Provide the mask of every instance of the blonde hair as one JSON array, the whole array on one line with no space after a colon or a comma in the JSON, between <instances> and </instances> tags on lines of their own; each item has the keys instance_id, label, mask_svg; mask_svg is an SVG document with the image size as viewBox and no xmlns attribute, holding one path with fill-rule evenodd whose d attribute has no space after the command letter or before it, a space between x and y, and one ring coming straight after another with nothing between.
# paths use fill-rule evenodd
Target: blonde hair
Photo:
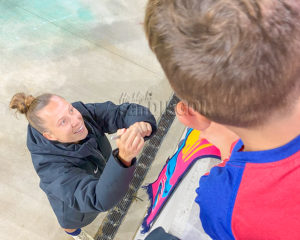
<instances>
[{"instance_id":1,"label":"blonde hair","mask_svg":"<svg viewBox=\"0 0 300 240\"><path fill-rule=\"evenodd\" d=\"M14 95L11 100L10 103L9 107L12 109L16 109L18 113L24 114L29 122L29 124L41 133L45 132L46 130L44 126L43 125L43 120L39 117L37 113L48 104L51 98L57 95L46 93L41 95L37 97L33 97L32 95L26 95L26 94L22 92Z\"/></svg>"}]
</instances>

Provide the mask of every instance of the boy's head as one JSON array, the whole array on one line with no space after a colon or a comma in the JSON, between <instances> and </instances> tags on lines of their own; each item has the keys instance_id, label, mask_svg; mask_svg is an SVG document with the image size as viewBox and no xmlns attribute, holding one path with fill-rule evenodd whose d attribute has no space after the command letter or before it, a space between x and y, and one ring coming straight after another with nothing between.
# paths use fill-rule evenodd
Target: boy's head
<instances>
[{"instance_id":1,"label":"boy's head","mask_svg":"<svg viewBox=\"0 0 300 240\"><path fill-rule=\"evenodd\" d=\"M196 111L207 118L218 123L240 127L254 127L262 124L275 113L288 114L295 100L299 96L300 72L300 11L296 0L149 0L146 12L145 27L150 46L156 55L172 87L179 97L184 100Z\"/></svg>"}]
</instances>

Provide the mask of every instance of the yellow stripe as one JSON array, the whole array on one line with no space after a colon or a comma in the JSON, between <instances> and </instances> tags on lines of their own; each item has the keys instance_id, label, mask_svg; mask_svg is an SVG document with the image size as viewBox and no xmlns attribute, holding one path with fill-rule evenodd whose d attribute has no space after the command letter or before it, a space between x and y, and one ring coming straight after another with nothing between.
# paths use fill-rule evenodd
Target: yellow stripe
<instances>
[{"instance_id":1,"label":"yellow stripe","mask_svg":"<svg viewBox=\"0 0 300 240\"><path fill-rule=\"evenodd\" d=\"M193 153L188 156L190 157L185 158L185 156L183 156L183 158L184 162L188 161L195 153L202 149L212 146L212 144L206 144L202 145L196 149Z\"/></svg>"}]
</instances>

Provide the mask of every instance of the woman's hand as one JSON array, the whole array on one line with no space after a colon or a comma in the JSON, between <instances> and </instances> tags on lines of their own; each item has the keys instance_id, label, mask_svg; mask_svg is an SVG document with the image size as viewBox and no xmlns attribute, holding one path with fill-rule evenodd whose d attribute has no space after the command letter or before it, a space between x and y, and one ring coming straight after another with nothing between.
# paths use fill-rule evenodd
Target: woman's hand
<instances>
[{"instance_id":1,"label":"woman's hand","mask_svg":"<svg viewBox=\"0 0 300 240\"><path fill-rule=\"evenodd\" d=\"M131 128L131 127L127 129L121 129L117 131L117 135L122 137L117 139L116 143L119 149L119 158L125 166L130 166L131 164L132 159L136 157L140 152L142 149L144 145L144 139L140 132L141 131L137 128Z\"/></svg>"},{"instance_id":2,"label":"woman's hand","mask_svg":"<svg viewBox=\"0 0 300 240\"><path fill-rule=\"evenodd\" d=\"M138 130L143 138L147 136L150 136L152 132L152 129L151 124L150 124L146 122L137 122L135 123L129 127L129 129L134 128Z\"/></svg>"}]
</instances>

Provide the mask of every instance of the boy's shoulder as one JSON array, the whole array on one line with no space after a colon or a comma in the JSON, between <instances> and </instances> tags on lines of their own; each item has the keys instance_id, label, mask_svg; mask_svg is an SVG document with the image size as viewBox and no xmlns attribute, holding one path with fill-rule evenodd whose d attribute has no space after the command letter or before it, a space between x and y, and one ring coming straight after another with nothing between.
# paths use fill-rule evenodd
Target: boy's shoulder
<instances>
[{"instance_id":1,"label":"boy's shoulder","mask_svg":"<svg viewBox=\"0 0 300 240\"><path fill-rule=\"evenodd\" d=\"M282 227L282 222L274 225L274 219L284 219L285 223L285 229L292 229L296 236L300 236L300 232L295 224L295 220L299 214L300 189L294 184L300 180L300 151L299 146L300 136L289 143L279 148L265 151L249 152L241 151L243 144L240 140L234 147L230 160L223 166L214 167L208 175L201 177L196 200L201 209L200 216L205 231L215 238L222 239L222 234L229 234L227 239L234 239L233 236L237 236L242 239L246 238L257 239L263 239L264 234L268 231L274 233L271 238L281 236L285 236L286 232Z\"/></svg>"}]
</instances>

